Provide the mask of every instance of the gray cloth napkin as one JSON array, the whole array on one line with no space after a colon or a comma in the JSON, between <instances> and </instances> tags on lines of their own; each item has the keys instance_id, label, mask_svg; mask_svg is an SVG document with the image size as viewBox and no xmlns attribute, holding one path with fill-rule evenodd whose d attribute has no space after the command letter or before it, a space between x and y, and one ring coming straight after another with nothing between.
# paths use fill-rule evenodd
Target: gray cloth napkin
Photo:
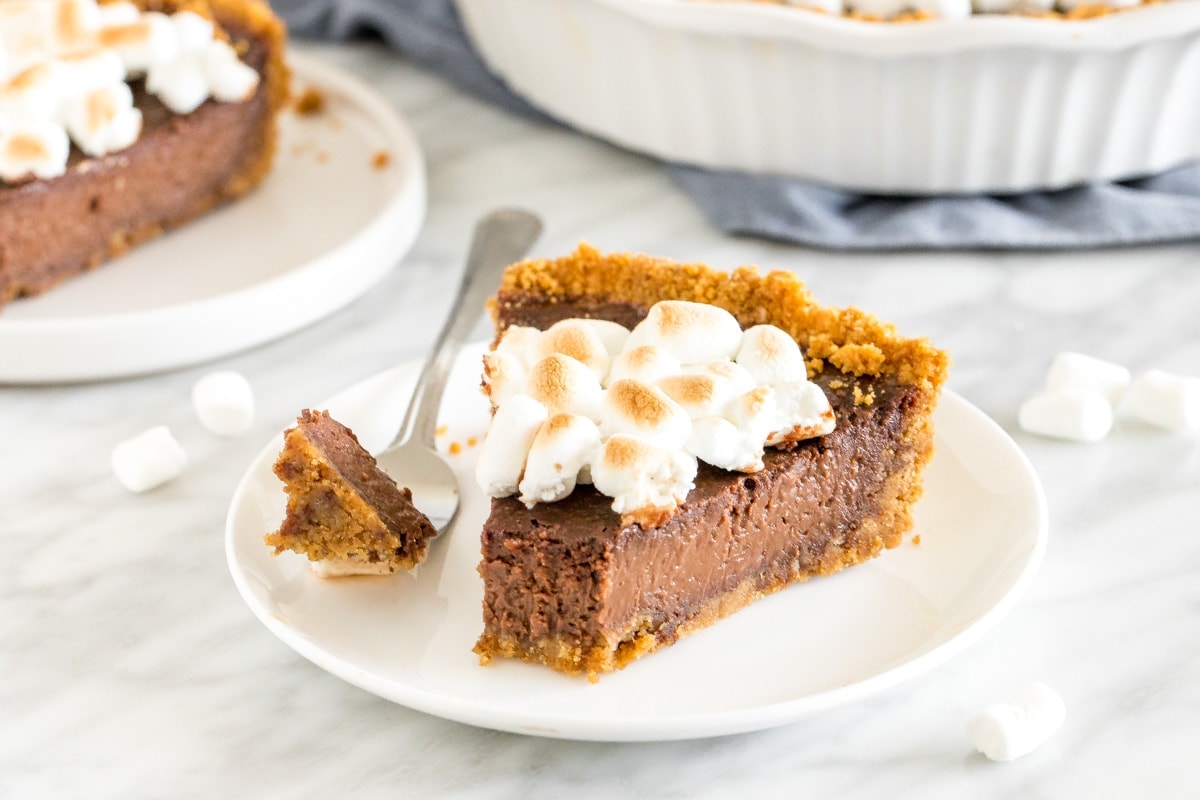
<instances>
[{"instance_id":1,"label":"gray cloth napkin","mask_svg":"<svg viewBox=\"0 0 1200 800\"><path fill-rule=\"evenodd\" d=\"M1087 248L1200 240L1200 161L1157 176L1118 183L1093 184L1067 190L1010 195L908 197L874 196L836 189L792 178L716 171L666 162L663 167L718 228L726 232L839 250L954 249L1032 249ZM550 118L513 93L487 69L468 40L452 0L272 0L296 36L347 39L366 34L377 34L398 52L442 74L478 96L509 110L540 119Z\"/></svg>"}]
</instances>

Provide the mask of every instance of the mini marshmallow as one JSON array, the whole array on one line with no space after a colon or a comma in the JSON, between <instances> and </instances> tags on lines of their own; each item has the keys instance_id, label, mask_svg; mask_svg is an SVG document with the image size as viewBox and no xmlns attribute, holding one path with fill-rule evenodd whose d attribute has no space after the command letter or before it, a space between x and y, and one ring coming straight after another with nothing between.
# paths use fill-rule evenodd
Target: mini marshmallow
<instances>
[{"instance_id":1,"label":"mini marshmallow","mask_svg":"<svg viewBox=\"0 0 1200 800\"><path fill-rule=\"evenodd\" d=\"M762 458L764 450L762 440L747 436L728 420L722 417L711 416L694 420L691 434L685 446L686 451L702 461L721 469L750 473L760 471L764 466Z\"/></svg>"},{"instance_id":2,"label":"mini marshmallow","mask_svg":"<svg viewBox=\"0 0 1200 800\"><path fill-rule=\"evenodd\" d=\"M1155 369L1139 374L1129 388L1121 409L1121 414L1155 426L1173 430L1194 431L1200 430L1200 378L1182 376Z\"/></svg>"},{"instance_id":3,"label":"mini marshmallow","mask_svg":"<svg viewBox=\"0 0 1200 800\"><path fill-rule=\"evenodd\" d=\"M522 362L527 368L540 359L534 357L534 353L543 332L533 327L523 326L510 326L505 329L494 351L508 353Z\"/></svg>"},{"instance_id":4,"label":"mini marshmallow","mask_svg":"<svg viewBox=\"0 0 1200 800\"><path fill-rule=\"evenodd\" d=\"M598 332L581 320L566 319L554 324L544 332L533 347L533 362L554 354L561 354L573 358L586 366L596 375L598 380L603 381L608 374L611 358L605 345Z\"/></svg>"},{"instance_id":5,"label":"mini marshmallow","mask_svg":"<svg viewBox=\"0 0 1200 800\"><path fill-rule=\"evenodd\" d=\"M141 111L133 106L132 92L126 84L120 83L113 86L97 89L69 104L64 115L67 131L83 153L97 157L122 150L132 145L140 134L143 120Z\"/></svg>"},{"instance_id":6,"label":"mini marshmallow","mask_svg":"<svg viewBox=\"0 0 1200 800\"><path fill-rule=\"evenodd\" d=\"M599 380L593 372L580 362L567 356L557 354L546 357L534 364L527 375L524 388L526 394L545 405L551 413L566 413L579 414L598 421L603 397L603 391Z\"/></svg>"},{"instance_id":7,"label":"mini marshmallow","mask_svg":"<svg viewBox=\"0 0 1200 800\"><path fill-rule=\"evenodd\" d=\"M130 2L112 2L98 6L98 20L100 27L107 28L135 24L142 13L137 6Z\"/></svg>"},{"instance_id":8,"label":"mini marshmallow","mask_svg":"<svg viewBox=\"0 0 1200 800\"><path fill-rule=\"evenodd\" d=\"M209 98L209 85L203 70L197 60L185 57L159 64L151 65L147 73L146 89L157 97L164 105L177 114L184 115L192 113Z\"/></svg>"},{"instance_id":9,"label":"mini marshmallow","mask_svg":"<svg viewBox=\"0 0 1200 800\"><path fill-rule=\"evenodd\" d=\"M168 16L157 12L150 12L141 15L136 21L127 25L116 25L103 28L99 36L99 45L115 50L121 58L128 72L145 72L155 65L163 65L178 59L180 52L179 32Z\"/></svg>"},{"instance_id":10,"label":"mini marshmallow","mask_svg":"<svg viewBox=\"0 0 1200 800\"><path fill-rule=\"evenodd\" d=\"M483 377L486 392L494 407L501 405L509 398L523 392L528 374L528 369L523 360L510 351L497 349L483 355L484 368Z\"/></svg>"},{"instance_id":11,"label":"mini marshmallow","mask_svg":"<svg viewBox=\"0 0 1200 800\"><path fill-rule=\"evenodd\" d=\"M476 467L476 481L485 494L491 497L505 497L516 493L525 468L528 452L539 430L549 415L545 406L526 395L515 395L501 404L496 412L481 450Z\"/></svg>"},{"instance_id":12,"label":"mini marshmallow","mask_svg":"<svg viewBox=\"0 0 1200 800\"><path fill-rule=\"evenodd\" d=\"M10 127L0 134L0 180L15 182L32 176L45 179L57 177L65 173L70 141L65 129L60 125L43 122L30 122Z\"/></svg>"},{"instance_id":13,"label":"mini marshmallow","mask_svg":"<svg viewBox=\"0 0 1200 800\"><path fill-rule=\"evenodd\" d=\"M693 373L667 376L657 381L655 385L659 388L671 399L681 406L692 419L718 415L735 395L732 382L719 376L710 373L702 374Z\"/></svg>"},{"instance_id":14,"label":"mini marshmallow","mask_svg":"<svg viewBox=\"0 0 1200 800\"><path fill-rule=\"evenodd\" d=\"M249 99L254 93L260 81L260 76L255 70L240 60L232 47L226 42L217 40L209 43L199 56L199 64L208 82L210 92L215 99L222 102L241 102Z\"/></svg>"},{"instance_id":15,"label":"mini marshmallow","mask_svg":"<svg viewBox=\"0 0 1200 800\"><path fill-rule=\"evenodd\" d=\"M608 376L608 385L624 379L638 380L643 383L652 384L665 377L680 373L681 366L678 358L664 348L651 345L644 345L626 349L613 359Z\"/></svg>"},{"instance_id":16,"label":"mini marshmallow","mask_svg":"<svg viewBox=\"0 0 1200 800\"><path fill-rule=\"evenodd\" d=\"M806 380L782 382L772 387L776 418L773 424L773 431L765 443L772 445L787 441L800 441L833 432L836 426L835 415L827 397L820 387Z\"/></svg>"},{"instance_id":17,"label":"mini marshmallow","mask_svg":"<svg viewBox=\"0 0 1200 800\"><path fill-rule=\"evenodd\" d=\"M1019 409L1018 420L1020 427L1029 432L1051 437L1084 442L1095 442L1104 438L1113 426L1113 410L1106 398L1099 393L1079 390L1063 390L1058 392L1038 394L1024 402Z\"/></svg>"},{"instance_id":18,"label":"mini marshmallow","mask_svg":"<svg viewBox=\"0 0 1200 800\"><path fill-rule=\"evenodd\" d=\"M63 72L67 99L75 99L101 89L129 88L125 83L126 73L122 60L115 52L108 50L93 50L88 52L62 58L58 63Z\"/></svg>"},{"instance_id":19,"label":"mini marshmallow","mask_svg":"<svg viewBox=\"0 0 1200 800\"><path fill-rule=\"evenodd\" d=\"M570 414L555 414L542 424L530 446L523 476L520 482L520 501L530 508L540 502L555 502L567 496L574 490L579 472L595 455L601 443L599 430L594 422L586 417Z\"/></svg>"},{"instance_id":20,"label":"mini marshmallow","mask_svg":"<svg viewBox=\"0 0 1200 800\"><path fill-rule=\"evenodd\" d=\"M700 364L687 366L682 369L685 374L696 374L711 375L729 382L734 393L741 394L753 389L758 383L748 370L735 362L725 359L721 359Z\"/></svg>"},{"instance_id":21,"label":"mini marshmallow","mask_svg":"<svg viewBox=\"0 0 1200 800\"><path fill-rule=\"evenodd\" d=\"M1034 683L1004 702L990 705L967 723L967 733L976 748L989 759L996 761L1010 761L1032 752L1051 738L1065 721L1066 711L1062 698L1050 687L1040 683Z\"/></svg>"},{"instance_id":22,"label":"mini marshmallow","mask_svg":"<svg viewBox=\"0 0 1200 800\"><path fill-rule=\"evenodd\" d=\"M180 11L170 16L171 23L174 27L179 45L180 52L184 54L198 53L207 48L214 39L214 26L212 21L190 11Z\"/></svg>"},{"instance_id":23,"label":"mini marshmallow","mask_svg":"<svg viewBox=\"0 0 1200 800\"><path fill-rule=\"evenodd\" d=\"M601 447L591 468L591 476L596 489L613 499L612 509L619 514L641 515L647 524L670 513L683 502L693 487L697 469L697 459L683 451L664 448L633 436L618 434L607 439Z\"/></svg>"},{"instance_id":24,"label":"mini marshmallow","mask_svg":"<svg viewBox=\"0 0 1200 800\"><path fill-rule=\"evenodd\" d=\"M691 433L691 419L686 411L658 387L627 379L612 384L603 399L600 421L603 435L629 434L661 447L677 449L681 448Z\"/></svg>"},{"instance_id":25,"label":"mini marshmallow","mask_svg":"<svg viewBox=\"0 0 1200 800\"><path fill-rule=\"evenodd\" d=\"M253 421L255 410L255 401L252 387L246 378L236 371L224 370L205 375L194 384L191 397L195 412L203 427L218 436L229 437L240 435L249 429Z\"/></svg>"},{"instance_id":26,"label":"mini marshmallow","mask_svg":"<svg viewBox=\"0 0 1200 800\"><path fill-rule=\"evenodd\" d=\"M181 474L187 463L186 453L172 435L166 426L156 426L116 445L111 454L111 466L119 482L130 491L140 493L164 484Z\"/></svg>"},{"instance_id":27,"label":"mini marshmallow","mask_svg":"<svg viewBox=\"0 0 1200 800\"><path fill-rule=\"evenodd\" d=\"M591 319L580 319L579 321L593 329L597 334L605 346L609 355L614 357L621 353L630 334L630 330L617 323L605 320Z\"/></svg>"},{"instance_id":28,"label":"mini marshmallow","mask_svg":"<svg viewBox=\"0 0 1200 800\"><path fill-rule=\"evenodd\" d=\"M626 349L649 344L665 348L673 354L684 364L695 364L718 359L731 359L737 352L742 336L740 325L731 313L716 306L684 301L662 301L652 306L644 320L635 327L626 343Z\"/></svg>"},{"instance_id":29,"label":"mini marshmallow","mask_svg":"<svg viewBox=\"0 0 1200 800\"><path fill-rule=\"evenodd\" d=\"M752 441L765 442L768 436L780 428L780 417L775 400L775 392L769 387L759 386L735 398L726 408L724 416L729 420L746 436Z\"/></svg>"},{"instance_id":30,"label":"mini marshmallow","mask_svg":"<svg viewBox=\"0 0 1200 800\"><path fill-rule=\"evenodd\" d=\"M1115 408L1130 382L1131 375L1128 369L1120 365L1075 352L1064 352L1058 354L1052 362L1046 376L1045 387L1048 392L1054 392L1062 390L1080 390L1101 393Z\"/></svg>"},{"instance_id":31,"label":"mini marshmallow","mask_svg":"<svg viewBox=\"0 0 1200 800\"><path fill-rule=\"evenodd\" d=\"M4 85L0 87L0 117L13 121L34 123L55 121L62 105L71 95L71 73L61 62L49 61L31 66L15 75Z\"/></svg>"},{"instance_id":32,"label":"mini marshmallow","mask_svg":"<svg viewBox=\"0 0 1200 800\"><path fill-rule=\"evenodd\" d=\"M799 345L784 330L772 325L758 325L745 330L734 362L746 369L758 384L770 385L791 381L807 380L807 368Z\"/></svg>"}]
</instances>

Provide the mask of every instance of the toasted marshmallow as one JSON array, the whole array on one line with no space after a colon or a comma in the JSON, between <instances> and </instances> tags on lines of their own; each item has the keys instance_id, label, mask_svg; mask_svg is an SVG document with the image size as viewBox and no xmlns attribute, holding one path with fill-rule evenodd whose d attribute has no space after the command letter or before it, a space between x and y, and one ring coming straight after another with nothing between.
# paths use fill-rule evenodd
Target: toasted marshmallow
<instances>
[{"instance_id":1,"label":"toasted marshmallow","mask_svg":"<svg viewBox=\"0 0 1200 800\"><path fill-rule=\"evenodd\" d=\"M67 97L73 99L89 94L97 90L125 86L126 72L122 61L117 54L110 50L93 49L62 58L59 62L64 72L64 78L68 87Z\"/></svg>"},{"instance_id":2,"label":"toasted marshmallow","mask_svg":"<svg viewBox=\"0 0 1200 800\"><path fill-rule=\"evenodd\" d=\"M770 325L758 325L747 329L744 333L735 359L736 363L745 368L758 384L770 385L792 381L807 380L807 369L799 345L783 329Z\"/></svg>"},{"instance_id":3,"label":"toasted marshmallow","mask_svg":"<svg viewBox=\"0 0 1200 800\"><path fill-rule=\"evenodd\" d=\"M145 72L153 66L166 64L178 59L181 51L178 30L169 17L156 11L141 15L135 22L124 25L115 25L103 28L98 36L100 45L115 50L121 58L128 72Z\"/></svg>"},{"instance_id":4,"label":"toasted marshmallow","mask_svg":"<svg viewBox=\"0 0 1200 800\"><path fill-rule=\"evenodd\" d=\"M71 72L57 61L46 61L21 70L0 88L0 119L19 122L52 122L57 120L62 104L71 96Z\"/></svg>"},{"instance_id":5,"label":"toasted marshmallow","mask_svg":"<svg viewBox=\"0 0 1200 800\"><path fill-rule=\"evenodd\" d=\"M499 349L486 353L483 357L484 370L483 379L486 392L494 407L499 406L509 398L524 391L525 383L528 373L528 368L523 360L509 351Z\"/></svg>"},{"instance_id":6,"label":"toasted marshmallow","mask_svg":"<svg viewBox=\"0 0 1200 800\"><path fill-rule=\"evenodd\" d=\"M1064 352L1058 354L1052 362L1046 376L1045 387L1048 392L1067 390L1091 391L1103 394L1115 408L1130 383L1131 374L1128 369L1120 365L1075 352Z\"/></svg>"},{"instance_id":7,"label":"toasted marshmallow","mask_svg":"<svg viewBox=\"0 0 1200 800\"><path fill-rule=\"evenodd\" d=\"M161 485L181 474L187 463L186 453L172 435L166 426L156 426L116 445L111 454L111 466L118 480L129 491L140 493Z\"/></svg>"},{"instance_id":8,"label":"toasted marshmallow","mask_svg":"<svg viewBox=\"0 0 1200 800\"><path fill-rule=\"evenodd\" d=\"M768 436L779 429L780 415L775 402L775 392L769 387L759 386L737 397L727 405L724 416L730 421L745 435L756 441L765 442Z\"/></svg>"},{"instance_id":9,"label":"toasted marshmallow","mask_svg":"<svg viewBox=\"0 0 1200 800\"><path fill-rule=\"evenodd\" d=\"M1113 409L1105 396L1099 393L1075 389L1039 394L1025 401L1019 409L1018 420L1020 427L1029 432L1051 437L1084 442L1095 442L1104 438L1113 426Z\"/></svg>"},{"instance_id":10,"label":"toasted marshmallow","mask_svg":"<svg viewBox=\"0 0 1200 800\"><path fill-rule=\"evenodd\" d=\"M628 434L663 447L677 449L683 446L691 432L691 420L686 411L658 387L627 379L612 384L604 397L600 420L601 429L605 436Z\"/></svg>"},{"instance_id":11,"label":"toasted marshmallow","mask_svg":"<svg viewBox=\"0 0 1200 800\"><path fill-rule=\"evenodd\" d=\"M1034 683L1005 701L989 706L968 722L967 732L975 747L988 758L995 761L1011 761L1033 751L1049 740L1065 721L1066 709L1061 696L1050 687L1040 683Z\"/></svg>"},{"instance_id":12,"label":"toasted marshmallow","mask_svg":"<svg viewBox=\"0 0 1200 800\"><path fill-rule=\"evenodd\" d=\"M605 320L591 319L580 319L578 321L592 328L600 338L610 356L615 356L621 353L630 334L630 330L617 323Z\"/></svg>"},{"instance_id":13,"label":"toasted marshmallow","mask_svg":"<svg viewBox=\"0 0 1200 800\"><path fill-rule=\"evenodd\" d=\"M737 394L741 394L751 390L758 384L752 374L741 365L726 359L721 359L699 364L687 366L682 369L685 374L693 374L710 375L729 382L733 392Z\"/></svg>"},{"instance_id":14,"label":"toasted marshmallow","mask_svg":"<svg viewBox=\"0 0 1200 800\"><path fill-rule=\"evenodd\" d=\"M681 366L678 358L664 348L651 345L644 345L626 349L613 359L608 378L609 385L620 380L630 379L649 384L656 383L659 379L680 373Z\"/></svg>"},{"instance_id":15,"label":"toasted marshmallow","mask_svg":"<svg viewBox=\"0 0 1200 800\"><path fill-rule=\"evenodd\" d=\"M1200 378L1177 375L1160 370L1148 370L1137 377L1128 390L1125 402L1120 411L1124 415L1166 429L1185 431L1200 431Z\"/></svg>"},{"instance_id":16,"label":"toasted marshmallow","mask_svg":"<svg viewBox=\"0 0 1200 800\"><path fill-rule=\"evenodd\" d=\"M223 102L240 102L250 99L260 82L260 76L254 69L239 60L236 53L230 45L222 41L212 41L199 54L199 63L207 81L211 95L217 100Z\"/></svg>"},{"instance_id":17,"label":"toasted marshmallow","mask_svg":"<svg viewBox=\"0 0 1200 800\"><path fill-rule=\"evenodd\" d=\"M568 356L587 366L596 375L598 380L603 381L608 374L611 358L598 332L591 326L580 320L567 319L554 324L541 335L533 347L533 361L537 361L550 355L559 354Z\"/></svg>"},{"instance_id":18,"label":"toasted marshmallow","mask_svg":"<svg viewBox=\"0 0 1200 800\"><path fill-rule=\"evenodd\" d=\"M661 347L671 352L684 364L695 364L723 358L733 358L740 344L742 332L737 320L728 311L712 305L682 301L662 301L652 306L646 318L635 327L626 343L626 349L649 344Z\"/></svg>"},{"instance_id":19,"label":"toasted marshmallow","mask_svg":"<svg viewBox=\"0 0 1200 800\"><path fill-rule=\"evenodd\" d=\"M122 150L132 145L139 136L143 122L141 111L133 107L132 92L124 82L111 86L96 89L68 104L65 116L67 131L80 149L90 156L101 156Z\"/></svg>"},{"instance_id":20,"label":"toasted marshmallow","mask_svg":"<svg viewBox=\"0 0 1200 800\"><path fill-rule=\"evenodd\" d=\"M710 416L694 420L692 432L685 446L686 451L704 462L721 469L743 472L756 472L764 468L763 457L764 449L762 440L746 435L731 422L723 417Z\"/></svg>"},{"instance_id":21,"label":"toasted marshmallow","mask_svg":"<svg viewBox=\"0 0 1200 800\"><path fill-rule=\"evenodd\" d=\"M561 354L554 354L537 362L531 367L526 378L524 392L547 407L551 413L566 413L579 414L595 420L599 419L603 393L600 382L594 373L579 361Z\"/></svg>"},{"instance_id":22,"label":"toasted marshmallow","mask_svg":"<svg viewBox=\"0 0 1200 800\"><path fill-rule=\"evenodd\" d=\"M192 390L192 399L194 411L203 427L218 436L231 437L244 433L252 426L255 410L255 397L249 381L240 373L232 370L220 370L206 375L195 383Z\"/></svg>"},{"instance_id":23,"label":"toasted marshmallow","mask_svg":"<svg viewBox=\"0 0 1200 800\"><path fill-rule=\"evenodd\" d=\"M709 373L693 373L668 376L659 380L655 385L685 410L692 419L717 415L735 395L732 382L719 376Z\"/></svg>"},{"instance_id":24,"label":"toasted marshmallow","mask_svg":"<svg viewBox=\"0 0 1200 800\"><path fill-rule=\"evenodd\" d=\"M500 405L496 412L481 450L476 467L476 479L483 492L491 497L505 497L516 493L522 477L530 448L539 430L549 415L545 406L526 395L515 395Z\"/></svg>"},{"instance_id":25,"label":"toasted marshmallow","mask_svg":"<svg viewBox=\"0 0 1200 800\"><path fill-rule=\"evenodd\" d=\"M532 327L524 326L509 326L505 330L496 346L495 350L499 352L505 352L520 360L527 368L540 359L535 356L535 350L542 335L542 331Z\"/></svg>"},{"instance_id":26,"label":"toasted marshmallow","mask_svg":"<svg viewBox=\"0 0 1200 800\"><path fill-rule=\"evenodd\" d=\"M531 508L538 502L555 502L569 495L575 488L578 474L594 457L601 443L599 430L594 422L586 417L572 414L557 414L548 418L540 427L529 449L523 476L520 482L520 501Z\"/></svg>"},{"instance_id":27,"label":"toasted marshmallow","mask_svg":"<svg viewBox=\"0 0 1200 800\"><path fill-rule=\"evenodd\" d=\"M693 487L697 469L696 459L686 452L662 447L633 436L619 434L606 439L592 465L591 474L596 489L613 499L612 509L618 513L632 517L646 526L659 524L683 502Z\"/></svg>"},{"instance_id":28,"label":"toasted marshmallow","mask_svg":"<svg viewBox=\"0 0 1200 800\"><path fill-rule=\"evenodd\" d=\"M772 445L787 441L800 441L830 433L836 428L836 418L827 396L820 387L806 380L781 382L772 387L776 417L774 428L766 443Z\"/></svg>"},{"instance_id":29,"label":"toasted marshmallow","mask_svg":"<svg viewBox=\"0 0 1200 800\"><path fill-rule=\"evenodd\" d=\"M146 88L174 113L182 115L190 114L209 98L209 85L203 70L196 59L185 57L150 66L146 80Z\"/></svg>"},{"instance_id":30,"label":"toasted marshmallow","mask_svg":"<svg viewBox=\"0 0 1200 800\"><path fill-rule=\"evenodd\" d=\"M65 173L70 141L64 128L60 125L44 122L30 122L15 125L0 133L0 179L10 183L34 177L45 179L57 177Z\"/></svg>"}]
</instances>

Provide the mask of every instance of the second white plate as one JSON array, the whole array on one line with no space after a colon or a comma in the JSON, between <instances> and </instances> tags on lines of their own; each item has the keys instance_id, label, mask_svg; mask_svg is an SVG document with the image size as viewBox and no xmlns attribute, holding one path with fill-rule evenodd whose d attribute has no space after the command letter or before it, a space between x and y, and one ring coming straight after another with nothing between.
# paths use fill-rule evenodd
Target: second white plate
<instances>
[{"instance_id":1,"label":"second white plate","mask_svg":"<svg viewBox=\"0 0 1200 800\"><path fill-rule=\"evenodd\" d=\"M302 557L287 553L273 558L262 537L281 522L286 497L271 470L283 438L268 444L243 478L231 503L226 530L227 557L234 581L253 612L279 638L321 668L382 697L431 714L489 728L551 737L616 741L695 738L768 728L896 685L961 651L1014 603L1039 563L1046 537L1047 514L1039 481L1019 448L992 420L954 393L945 392L936 415L937 452L927 471L926 492L915 513L920 545L907 542L867 564L785 590L593 684L536 666L503 660L483 668L471 649L481 628L480 533L489 501L474 487L473 461L489 415L478 386L481 346L467 350L456 367L442 412L447 428L441 442L464 487L463 505L453 528L434 544L430 559L412 575L327 581L315 577ZM366 448L382 448L397 428L420 365L412 364L381 374L339 393L324 407L356 431Z\"/></svg>"},{"instance_id":2,"label":"second white plate","mask_svg":"<svg viewBox=\"0 0 1200 800\"><path fill-rule=\"evenodd\" d=\"M416 239L426 211L426 183L423 157L415 135L388 102L360 81L331 66L293 54L288 58L296 88L317 88L327 100L324 113L307 117L281 113L279 146L274 171L255 192L35 298L13 301L0 310L0 383L38 383L91 380L129 376L195 364L255 346L305 326L347 305L397 265Z\"/></svg>"}]
</instances>

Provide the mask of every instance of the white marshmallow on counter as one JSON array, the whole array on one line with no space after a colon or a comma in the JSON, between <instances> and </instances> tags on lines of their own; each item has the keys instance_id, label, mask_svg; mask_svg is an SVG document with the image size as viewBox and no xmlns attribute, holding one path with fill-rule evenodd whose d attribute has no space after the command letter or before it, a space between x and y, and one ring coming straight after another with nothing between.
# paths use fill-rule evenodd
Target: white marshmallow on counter
<instances>
[{"instance_id":1,"label":"white marshmallow on counter","mask_svg":"<svg viewBox=\"0 0 1200 800\"><path fill-rule=\"evenodd\" d=\"M989 759L996 761L1010 761L1032 752L1051 738L1065 721L1066 710L1063 700L1051 687L1035 682L1004 702L989 706L968 722L967 733L976 748Z\"/></svg>"},{"instance_id":2,"label":"white marshmallow on counter","mask_svg":"<svg viewBox=\"0 0 1200 800\"><path fill-rule=\"evenodd\" d=\"M698 466L695 458L684 451L662 447L633 436L618 434L607 439L601 447L591 467L591 478L597 490L613 499L612 509L619 514L623 514L656 509L670 512L683 502L693 486Z\"/></svg>"},{"instance_id":3,"label":"white marshmallow on counter","mask_svg":"<svg viewBox=\"0 0 1200 800\"><path fill-rule=\"evenodd\" d=\"M1120 365L1076 352L1062 352L1055 357L1046 375L1045 388L1050 392L1065 390L1081 390L1095 392L1104 396L1115 408L1129 384L1131 375L1128 369Z\"/></svg>"},{"instance_id":4,"label":"white marshmallow on counter","mask_svg":"<svg viewBox=\"0 0 1200 800\"><path fill-rule=\"evenodd\" d=\"M1019 409L1018 422L1025 431L1050 437L1083 442L1096 442L1104 438L1112 428L1114 416L1112 406L1104 396L1096 392L1077 390L1062 390L1039 394L1025 401Z\"/></svg>"},{"instance_id":5,"label":"white marshmallow on counter","mask_svg":"<svg viewBox=\"0 0 1200 800\"><path fill-rule=\"evenodd\" d=\"M520 501L530 508L540 502L551 503L562 499L574 491L580 471L591 462L601 443L599 430L595 423L586 417L570 414L555 414L542 424L529 448L523 476L520 482Z\"/></svg>"},{"instance_id":6,"label":"white marshmallow on counter","mask_svg":"<svg viewBox=\"0 0 1200 800\"><path fill-rule=\"evenodd\" d=\"M218 436L233 437L246 432L252 424L255 411L255 399L251 385L245 377L236 371L224 370L211 373L201 378L194 384L191 397L195 412L203 427Z\"/></svg>"},{"instance_id":7,"label":"white marshmallow on counter","mask_svg":"<svg viewBox=\"0 0 1200 800\"><path fill-rule=\"evenodd\" d=\"M677 357L682 364L695 364L718 359L732 359L741 343L742 331L738 322L728 311L713 305L683 301L662 301L652 306L644 320L635 327L625 345L627 349L644 345L653 345L664 348Z\"/></svg>"},{"instance_id":8,"label":"white marshmallow on counter","mask_svg":"<svg viewBox=\"0 0 1200 800\"><path fill-rule=\"evenodd\" d=\"M1178 375L1155 369L1139 374L1130 386L1120 410L1122 415L1153 425L1171 430L1194 431L1200 430L1200 378Z\"/></svg>"},{"instance_id":9,"label":"white marshmallow on counter","mask_svg":"<svg viewBox=\"0 0 1200 800\"><path fill-rule=\"evenodd\" d=\"M758 325L745 330L734 362L746 369L758 384L772 385L783 382L807 380L807 368L799 344L781 329L771 325Z\"/></svg>"},{"instance_id":10,"label":"white marshmallow on counter","mask_svg":"<svg viewBox=\"0 0 1200 800\"><path fill-rule=\"evenodd\" d=\"M491 497L506 497L516 493L525 468L528 452L539 430L549 415L545 406L526 395L517 394L506 400L497 408L480 453L476 468L476 481L485 494Z\"/></svg>"},{"instance_id":11,"label":"white marshmallow on counter","mask_svg":"<svg viewBox=\"0 0 1200 800\"><path fill-rule=\"evenodd\" d=\"M70 141L65 128L58 124L43 122L29 122L13 126L0 133L0 181L15 182L32 176L44 179L57 177L65 173Z\"/></svg>"},{"instance_id":12,"label":"white marshmallow on counter","mask_svg":"<svg viewBox=\"0 0 1200 800\"><path fill-rule=\"evenodd\" d=\"M181 474L187 463L186 453L172 435L166 426L156 426L117 444L111 453L111 466L118 480L130 491L140 493L164 484Z\"/></svg>"}]
</instances>

